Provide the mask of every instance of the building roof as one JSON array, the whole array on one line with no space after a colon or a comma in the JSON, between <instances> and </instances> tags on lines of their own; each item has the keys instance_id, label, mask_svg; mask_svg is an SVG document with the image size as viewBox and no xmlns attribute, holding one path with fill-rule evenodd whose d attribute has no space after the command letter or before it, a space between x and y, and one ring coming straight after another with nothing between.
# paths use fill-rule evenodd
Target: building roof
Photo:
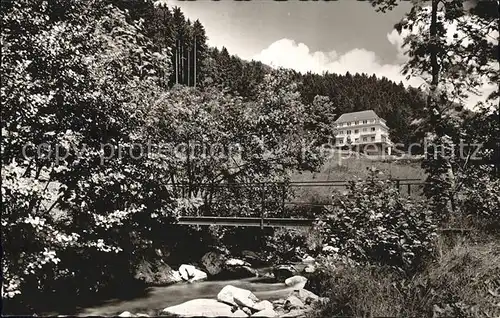
<instances>
[{"instance_id":1,"label":"building roof","mask_svg":"<svg viewBox=\"0 0 500 318\"><path fill-rule=\"evenodd\" d=\"M377 119L379 118L376 113L372 110L366 110L364 111L354 112L342 114L335 122L336 123L342 123L356 121L360 121L373 119Z\"/></svg>"}]
</instances>

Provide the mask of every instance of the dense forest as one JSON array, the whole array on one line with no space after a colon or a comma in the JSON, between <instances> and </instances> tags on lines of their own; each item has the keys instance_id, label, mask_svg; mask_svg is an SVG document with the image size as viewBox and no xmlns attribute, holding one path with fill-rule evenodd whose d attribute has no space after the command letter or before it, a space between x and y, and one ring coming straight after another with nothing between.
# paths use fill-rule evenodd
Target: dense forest
<instances>
[{"instance_id":1,"label":"dense forest","mask_svg":"<svg viewBox=\"0 0 500 318\"><path fill-rule=\"evenodd\" d=\"M131 19L143 19L145 33L158 48L171 48L171 58L172 72L168 82L170 86L177 84L201 87L217 87L233 95L252 101L257 97L259 85L264 81L264 76L272 72L272 68L257 61L246 61L230 53L226 48L219 49L208 47L204 28L198 19L193 22L186 18L178 6L171 9L161 5L154 6L146 2L138 4L134 1L116 1L116 5L131 12ZM414 127L410 126L413 120L422 117L422 112L425 105L425 98L419 89L406 87L401 83L395 83L385 78L378 78L373 74L315 74L309 73L303 74L293 71L293 80L298 81L302 102L307 105L312 105L316 96L327 96L330 100L328 106L317 110L319 119L326 125L331 124L326 120L334 120L343 113L371 109L387 121L393 141L406 144L417 140Z\"/></svg>"}]
</instances>

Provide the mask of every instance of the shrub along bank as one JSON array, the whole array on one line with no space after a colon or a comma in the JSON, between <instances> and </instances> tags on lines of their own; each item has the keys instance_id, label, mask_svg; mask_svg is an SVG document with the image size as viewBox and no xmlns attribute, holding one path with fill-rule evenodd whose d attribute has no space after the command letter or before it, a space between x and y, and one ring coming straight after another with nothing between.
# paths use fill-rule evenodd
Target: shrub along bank
<instances>
[{"instance_id":1,"label":"shrub along bank","mask_svg":"<svg viewBox=\"0 0 500 318\"><path fill-rule=\"evenodd\" d=\"M497 224L500 216L496 203L500 195L500 189L494 186L497 181L483 180L484 184L466 188L461 198L460 213L442 223L442 216L434 214L422 203L399 198L389 182L378 180L374 171L366 181L351 184L348 194L337 198L337 206L331 210L333 216L326 222L318 225L322 232L325 243L335 247L327 250L331 252L319 259L318 269L311 275L305 288L330 299L329 303L319 306L312 315L318 317L348 316L363 317L383 316L418 317L498 317L500 313L500 240ZM451 226L462 228L469 227L467 232L438 232L437 226L445 228ZM477 189L488 189L487 193L479 195Z\"/></svg>"}]
</instances>

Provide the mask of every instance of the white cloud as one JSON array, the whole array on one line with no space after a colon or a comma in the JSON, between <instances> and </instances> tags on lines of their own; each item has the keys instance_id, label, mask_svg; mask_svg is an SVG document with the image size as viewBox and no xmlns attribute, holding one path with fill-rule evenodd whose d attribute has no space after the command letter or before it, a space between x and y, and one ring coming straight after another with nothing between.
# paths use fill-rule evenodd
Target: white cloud
<instances>
[{"instance_id":1,"label":"white cloud","mask_svg":"<svg viewBox=\"0 0 500 318\"><path fill-rule=\"evenodd\" d=\"M401 65L397 63L393 64L383 64L374 52L361 48L357 48L343 54L339 54L335 51L325 52L319 51L311 52L307 45L303 43L297 43L293 40L289 39L282 39L273 43L252 58L274 67L278 67L291 68L303 73L310 71L319 74L326 72L342 74L348 72L352 74L359 73L366 73L370 75L374 74L378 77L386 77L396 82L402 81L406 84L417 86L423 82L418 79L410 79L410 81L406 81L404 76L400 73Z\"/></svg>"},{"instance_id":2,"label":"white cloud","mask_svg":"<svg viewBox=\"0 0 500 318\"><path fill-rule=\"evenodd\" d=\"M395 29L387 35L387 39L394 47L398 52L396 60L391 64L383 64L380 59L374 52L361 48L356 48L340 55L334 50L327 52L318 51L314 52L310 51L307 45L303 43L297 43L293 40L284 38L275 42L252 58L274 67L279 67L290 68L303 73L310 71L319 74L325 72L341 74L345 74L347 71L352 74L359 73L365 73L371 76L373 74L380 78L385 77L397 83L402 81L404 85L416 87L424 84L424 79L417 77L413 77L408 80L401 73L402 65L409 59L402 47L403 41L406 34L401 35ZM472 95L466 102L467 107L473 107L477 102L482 101L497 87L493 84L486 84L480 89L481 96ZM449 30L448 38L453 40L453 34L456 29L455 25Z\"/></svg>"}]
</instances>

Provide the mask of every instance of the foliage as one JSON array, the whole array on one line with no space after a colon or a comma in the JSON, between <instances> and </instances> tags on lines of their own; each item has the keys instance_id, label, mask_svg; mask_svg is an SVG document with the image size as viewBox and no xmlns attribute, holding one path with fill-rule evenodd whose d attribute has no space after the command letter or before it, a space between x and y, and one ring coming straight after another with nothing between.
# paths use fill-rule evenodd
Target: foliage
<instances>
[{"instance_id":1,"label":"foliage","mask_svg":"<svg viewBox=\"0 0 500 318\"><path fill-rule=\"evenodd\" d=\"M480 243L467 241L458 244L448 251L415 280L428 291L430 300L427 302L432 304L432 309L428 306L421 306L429 312L433 312L436 317L497 317L500 313L498 302L500 295L500 258L498 242Z\"/></svg>"},{"instance_id":2,"label":"foliage","mask_svg":"<svg viewBox=\"0 0 500 318\"><path fill-rule=\"evenodd\" d=\"M110 279L119 280L134 268L129 256L157 245L170 244L185 233L173 231L173 237L164 238L161 231L181 213L199 213L199 208L212 200L212 193L198 186L203 182L216 185L220 183L285 180L290 169L314 168L321 162L311 149L300 150L313 137L303 133L304 108L291 74L280 69L256 84L255 99L250 102L210 87L200 90L178 86L167 91L166 79L171 75L169 43L177 38L175 54L192 56L188 51L192 35L198 32L197 45L200 60L204 59L205 41L203 28L199 22L185 21L180 10L174 10L171 18L169 8L151 6L151 2L131 1L115 1L87 4L71 0L41 1L19 1L2 4L3 44L2 65L2 149L2 200L4 212L2 226L8 243L4 245L4 293L12 298L23 291L46 291L53 285L71 280L81 283L73 289L77 293L96 292L110 286ZM222 146L217 152L174 155L157 148L164 145L190 149L199 145ZM224 193L217 199L232 201L245 196L249 199L257 197L258 189L242 194L240 190ZM194 67L189 65L175 65L181 83L188 84ZM251 200L240 200L243 213L250 213L255 207ZM80 265L90 263L95 269L90 276ZM222 207L221 213L233 214L241 211ZM274 197L281 187L275 187L267 194ZM202 69L206 66L201 60L196 67ZM227 152L230 146L238 146L234 152ZM212 238L207 234L206 241L211 244Z\"/></svg>"},{"instance_id":3,"label":"foliage","mask_svg":"<svg viewBox=\"0 0 500 318\"><path fill-rule=\"evenodd\" d=\"M82 256L101 255L93 258L95 268L101 266L95 260L104 259L101 253L117 253L130 247L131 237L145 215L137 216L139 212L149 212L161 205L167 221L175 214L177 203L172 201L166 192L151 193L150 187L157 188L157 184L147 183L152 171L144 170L130 154L131 144L140 132L149 101L156 93L162 79L157 75L168 70L167 54L153 50L150 40L141 33L139 25L127 22L127 14L113 6L102 3L89 4L70 0L58 1L18 1L2 4L2 23L4 27L2 38L2 90L2 191L4 240L4 295L12 297L20 293L23 282L30 282L29 288L44 289L49 282L62 276L82 274L78 259ZM101 162L103 158L103 144L123 146L124 154L121 159L114 156L105 164ZM80 277L82 282L100 284L94 280L87 280ZM122 226L128 228L123 232L118 231ZM74 255L63 260L63 255ZM104 268L104 278L109 275Z\"/></svg>"},{"instance_id":4,"label":"foliage","mask_svg":"<svg viewBox=\"0 0 500 318\"><path fill-rule=\"evenodd\" d=\"M318 307L311 317L336 317L340 316L371 317L494 317L499 315L498 301L500 294L500 265L498 243L475 243L467 241L444 252L443 256L428 265L424 271L412 277L404 277L386 268L378 266L347 266L328 260L320 265L320 269L310 277L306 286L320 295L328 297L330 301L324 305Z\"/></svg>"},{"instance_id":5,"label":"foliage","mask_svg":"<svg viewBox=\"0 0 500 318\"><path fill-rule=\"evenodd\" d=\"M348 193L335 198L335 204L331 207L330 214L324 224L319 224L323 229L326 244L339 248L338 253L361 263L388 265L403 271L414 271L426 257L432 252L433 244L436 234L436 224L432 213L421 203L403 198L399 195L398 190L392 181L379 179L376 170L372 170L372 174L366 181L352 182L348 189Z\"/></svg>"},{"instance_id":6,"label":"foliage","mask_svg":"<svg viewBox=\"0 0 500 318\"><path fill-rule=\"evenodd\" d=\"M432 141L433 145L428 147L427 157L423 162L423 166L430 172L428 181L424 189L427 196L431 198L434 206L444 213L447 202L451 202L453 214L442 213L442 219L447 220L471 214L477 217L481 215L474 212L486 204L495 205L497 200L493 196L496 191L479 192L478 189L493 189L499 174L498 166L499 144L500 125L498 119L498 110L491 110L486 107L482 107L476 112L468 114L463 114L455 128L450 130L448 135ZM477 198L478 194L484 196L483 202L490 203L480 203ZM469 201L478 203L476 207L470 204L463 203Z\"/></svg>"},{"instance_id":7,"label":"foliage","mask_svg":"<svg viewBox=\"0 0 500 318\"><path fill-rule=\"evenodd\" d=\"M277 263L300 260L299 256L304 253L307 247L306 238L307 234L300 230L278 228L274 230L272 236L268 237L266 241L265 251L269 256L272 262Z\"/></svg>"},{"instance_id":8,"label":"foliage","mask_svg":"<svg viewBox=\"0 0 500 318\"><path fill-rule=\"evenodd\" d=\"M414 119L422 117L422 113L425 106L425 100L422 93L419 89L407 88L401 83L395 83L386 78L378 78L374 75L364 74L349 74L341 75L333 73L317 74L309 73L301 74L291 70L293 79L297 82L301 100L309 117L307 121L306 130L314 133L318 142L325 142L332 133L331 128L331 122L343 113L372 109L380 116L386 120L391 130L390 134L393 141L407 145L417 140L418 136L410 125ZM219 50L215 48L209 50L206 65L206 79L205 87L216 87L227 90L231 94L240 96L247 100L255 100L258 94L258 89L268 74L273 74L273 69L257 61L246 62L234 55L230 55L226 48Z\"/></svg>"},{"instance_id":9,"label":"foliage","mask_svg":"<svg viewBox=\"0 0 500 318\"><path fill-rule=\"evenodd\" d=\"M453 154L453 143L461 137L457 132L462 120L457 117L456 106L486 83L497 83L499 76L497 57L498 53L498 1L469 2L462 0L443 1L434 0L429 3L422 1L414 1L410 10L406 15L395 27L398 32L404 36L403 48L407 49L408 60L403 68L403 72L407 77L416 76L422 77L426 82L427 103L423 118L417 123L431 134L427 136L434 144L422 166L429 173L425 193L430 200L433 210L443 212L444 219L451 217L457 212L456 193L461 186L460 175L469 158L459 161ZM383 13L397 5L397 0L372 0L372 4ZM498 100L498 89L496 88L488 98L490 105L494 107ZM494 145L495 152L498 152L498 145ZM446 154L451 149L452 155Z\"/></svg>"},{"instance_id":10,"label":"foliage","mask_svg":"<svg viewBox=\"0 0 500 318\"><path fill-rule=\"evenodd\" d=\"M467 97L468 93L473 92L485 82L495 83L498 78L499 72L497 65L495 46L499 45L495 38L495 30L498 37L498 11L492 15L472 10L465 10L463 0L455 0L451 1L432 1L438 6L428 7L422 2L416 2L405 18L395 26L399 32L403 32L406 36L403 47L407 48L410 54L410 59L403 69L403 74L420 75L424 76L432 74L432 69L431 52L435 53L437 62L439 66L439 83L444 89L440 91L440 99L449 94L445 102L460 100ZM496 6L492 0L491 10L495 11ZM432 23L432 13L436 15L436 21ZM436 29L433 38L431 33L434 26ZM493 93L492 97L499 93Z\"/></svg>"},{"instance_id":11,"label":"foliage","mask_svg":"<svg viewBox=\"0 0 500 318\"><path fill-rule=\"evenodd\" d=\"M462 215L471 221L474 227L478 228L484 231L493 232L497 232L500 227L500 181L497 179L492 180L486 176L482 176L475 180L475 183L465 187L460 198L459 203Z\"/></svg>"},{"instance_id":12,"label":"foliage","mask_svg":"<svg viewBox=\"0 0 500 318\"><path fill-rule=\"evenodd\" d=\"M398 275L391 271L380 267L361 267L339 266L332 268L330 267L330 271L323 269L313 275L309 280L318 283L313 287L309 281L306 288L316 289L315 292L324 297L328 297L329 302L319 307L310 316L315 317L390 317L401 316L404 308L403 298L393 286L392 283L397 280Z\"/></svg>"},{"instance_id":13,"label":"foliage","mask_svg":"<svg viewBox=\"0 0 500 318\"><path fill-rule=\"evenodd\" d=\"M278 203L268 199L278 196L282 191L282 186L270 184L260 185L255 182L286 182L288 170L297 169L315 169L321 162L320 158L315 157L314 149L306 149L302 152L302 147L313 137L301 132L304 120L303 111L304 107L299 100L295 85L286 72L278 71L272 77L268 76L259 89L259 95L255 101L245 102L241 97L234 97L215 89L200 90L183 87L175 87L162 95L150 113L151 125L149 132L149 140L153 140L154 146L167 147L168 152L161 154L161 164L171 167L168 175L164 175L164 180L172 185L174 193L185 198L195 197L201 199L205 212L218 211L218 215L253 214L260 212L262 198L266 203L266 210L274 211ZM244 187L231 185L231 183L251 183Z\"/></svg>"},{"instance_id":14,"label":"foliage","mask_svg":"<svg viewBox=\"0 0 500 318\"><path fill-rule=\"evenodd\" d=\"M322 75L310 73L296 75L301 83L299 88L303 101L306 105L313 104L317 95L325 96L330 99L331 106L323 110L321 122L326 125L330 122L326 119L330 116L335 119L343 113L372 109L380 116L385 119L390 130L391 140L407 145L417 140L417 136L409 125L414 119L419 117L425 105L425 101L422 97L422 93L418 89L407 88L401 83L395 83L385 78L378 78L374 75L364 74L349 74L341 75L333 73L327 73Z\"/></svg>"}]
</instances>

